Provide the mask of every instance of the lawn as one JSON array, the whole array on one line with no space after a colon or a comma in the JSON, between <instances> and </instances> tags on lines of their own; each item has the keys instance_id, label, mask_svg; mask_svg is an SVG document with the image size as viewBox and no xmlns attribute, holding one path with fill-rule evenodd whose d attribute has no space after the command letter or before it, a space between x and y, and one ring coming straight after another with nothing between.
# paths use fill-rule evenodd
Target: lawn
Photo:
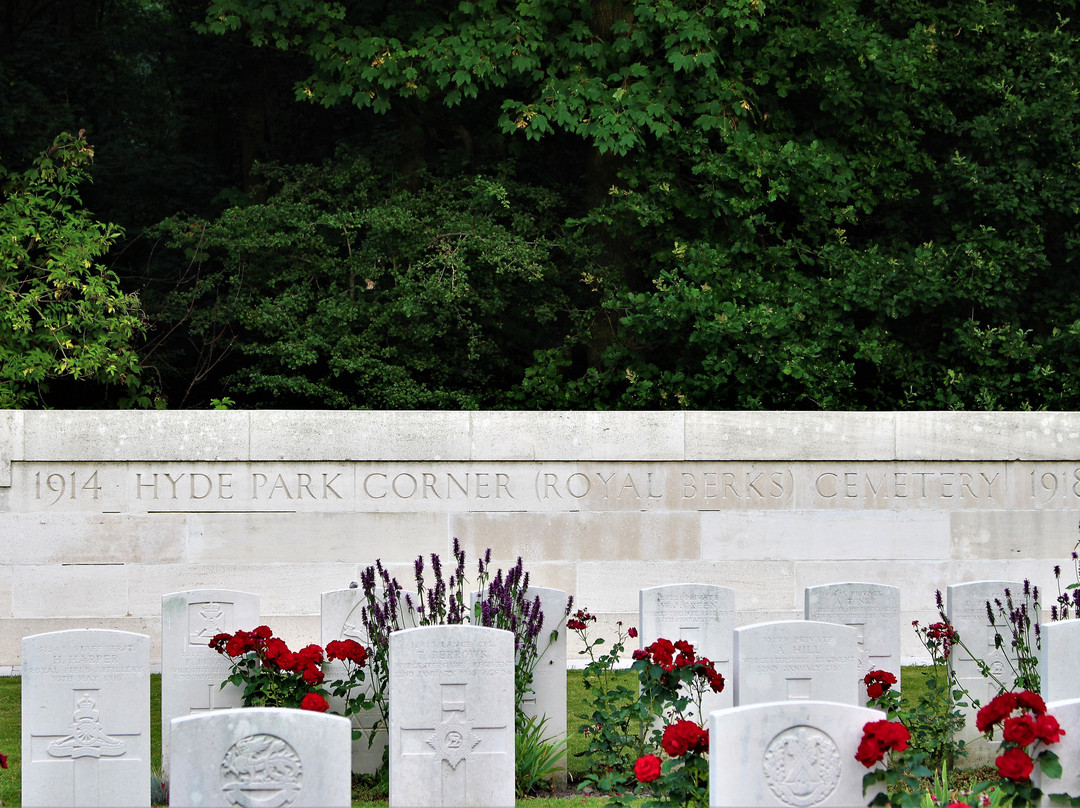
<instances>
[{"instance_id":1,"label":"lawn","mask_svg":"<svg viewBox=\"0 0 1080 808\"><path fill-rule=\"evenodd\" d=\"M9 769L0 771L0 799L5 807L21 805L20 788L20 691L21 679L17 677L0 677L0 751L8 756ZM578 716L585 711L585 698L587 691L582 687L582 671L569 671L568 676L568 743L570 776L572 781L586 771L589 763L587 758L574 755L585 749L584 738L576 731L583 722ZM155 771L160 770L160 675L153 675L151 679L151 726L152 766ZM902 671L903 693L914 697L922 689L928 669L908 667ZM524 801L531 808L548 808L567 805L567 799L543 798ZM596 798L584 799L580 796L574 798L574 803L589 808L599 808L606 800ZM353 803L364 808L386 808L385 799ZM634 679L629 670L617 673L628 687L633 687Z\"/></svg>"}]
</instances>

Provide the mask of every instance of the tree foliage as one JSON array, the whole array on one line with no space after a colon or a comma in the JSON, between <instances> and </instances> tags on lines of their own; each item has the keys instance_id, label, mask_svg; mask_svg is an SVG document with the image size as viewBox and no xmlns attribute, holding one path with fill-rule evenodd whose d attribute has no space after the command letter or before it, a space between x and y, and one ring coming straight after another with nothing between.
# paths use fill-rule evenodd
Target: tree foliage
<instances>
[{"instance_id":1,"label":"tree foliage","mask_svg":"<svg viewBox=\"0 0 1080 808\"><path fill-rule=\"evenodd\" d=\"M82 379L117 388L114 402L124 406L151 406L150 392L143 383L139 357L134 347L145 327L138 299L121 291L116 275L97 262L121 233L112 225L95 222L82 207L77 186L85 180L94 149L79 135L62 135L25 173L4 177L0 203L0 409L51 404L50 391L58 379Z\"/></svg>"},{"instance_id":2,"label":"tree foliage","mask_svg":"<svg viewBox=\"0 0 1080 808\"><path fill-rule=\"evenodd\" d=\"M240 405L272 402L276 406L403 408L470 408L498 406L500 392L512 386L532 359L532 351L566 326L568 306L562 267L576 257L565 252L572 241L561 234L563 200L549 191L486 175L443 178L427 174L414 177L410 189L391 186L388 172L363 155L344 152L319 166L261 167L265 180L277 189L264 203L232 208L213 222L183 218L166 223L166 232L192 263L193 282L177 291L175 302L193 312L187 330L205 357L221 358L225 384Z\"/></svg>"}]
</instances>

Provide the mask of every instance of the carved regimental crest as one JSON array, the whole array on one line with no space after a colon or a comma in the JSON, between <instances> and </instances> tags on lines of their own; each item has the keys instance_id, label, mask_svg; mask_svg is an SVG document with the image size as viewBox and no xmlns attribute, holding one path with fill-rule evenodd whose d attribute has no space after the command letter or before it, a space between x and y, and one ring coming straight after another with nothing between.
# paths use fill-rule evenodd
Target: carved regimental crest
<instances>
[{"instance_id":1,"label":"carved regimental crest","mask_svg":"<svg viewBox=\"0 0 1080 808\"><path fill-rule=\"evenodd\" d=\"M270 734L257 734L240 739L227 751L222 764L222 789L229 803L244 808L282 808L291 804L300 793L302 778L302 763L295 750L284 740Z\"/></svg>"},{"instance_id":2,"label":"carved regimental crest","mask_svg":"<svg viewBox=\"0 0 1080 808\"><path fill-rule=\"evenodd\" d=\"M769 744L764 754L763 767L765 780L773 794L784 803L799 808L818 805L830 796L839 783L841 766L840 756L836 745L830 737L818 729L807 726L798 726L781 732Z\"/></svg>"},{"instance_id":3,"label":"carved regimental crest","mask_svg":"<svg viewBox=\"0 0 1080 808\"><path fill-rule=\"evenodd\" d=\"M71 726L72 734L50 744L47 751L50 756L59 757L81 758L86 757L95 758L123 756L126 751L126 744L121 740L107 735L99 718L95 700L85 693L80 699L74 712Z\"/></svg>"},{"instance_id":4,"label":"carved regimental crest","mask_svg":"<svg viewBox=\"0 0 1080 808\"><path fill-rule=\"evenodd\" d=\"M480 739L475 736L472 729L472 720L451 719L440 722L435 725L433 734L425 741L434 750L438 759L445 760L452 770L456 770L460 762L472 758L472 750L480 743Z\"/></svg>"}]
</instances>

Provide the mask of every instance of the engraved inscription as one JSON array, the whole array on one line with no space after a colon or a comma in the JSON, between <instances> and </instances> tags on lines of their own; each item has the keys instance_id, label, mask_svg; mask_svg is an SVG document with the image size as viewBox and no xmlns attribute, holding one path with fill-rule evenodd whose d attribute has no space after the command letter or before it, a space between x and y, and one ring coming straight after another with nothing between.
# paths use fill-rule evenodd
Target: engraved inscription
<instances>
[{"instance_id":1,"label":"engraved inscription","mask_svg":"<svg viewBox=\"0 0 1080 808\"><path fill-rule=\"evenodd\" d=\"M229 748L224 757L221 768L222 790L229 803L244 808L282 808L294 802L300 792L302 784L302 761L291 745L279 737L268 734L256 734L240 739Z\"/></svg>"},{"instance_id":2,"label":"engraved inscription","mask_svg":"<svg viewBox=\"0 0 1080 808\"><path fill-rule=\"evenodd\" d=\"M839 752L835 743L827 734L816 728L808 726L796 726L779 733L767 746L763 759L763 771L765 780L771 792L784 804L800 808L822 804L835 790L840 780L841 763Z\"/></svg>"}]
</instances>

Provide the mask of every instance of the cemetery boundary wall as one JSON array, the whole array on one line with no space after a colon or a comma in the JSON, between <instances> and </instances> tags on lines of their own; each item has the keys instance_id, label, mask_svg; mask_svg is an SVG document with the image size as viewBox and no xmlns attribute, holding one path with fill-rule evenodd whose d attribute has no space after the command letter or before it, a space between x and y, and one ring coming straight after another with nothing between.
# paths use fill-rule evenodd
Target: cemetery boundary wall
<instances>
[{"instance_id":1,"label":"cemetery boundary wall","mask_svg":"<svg viewBox=\"0 0 1080 808\"><path fill-rule=\"evenodd\" d=\"M1059 563L1069 584L1080 502L1080 413L539 412L301 411L0 411L0 666L18 665L22 636L67 628L110 628L150 634L153 660L159 660L161 595L196 588L235 589L259 594L264 622L293 642L318 641L320 593L345 587L378 558L411 590L413 559L436 552L448 565L455 536L468 554L470 575L486 547L504 569L522 556L535 585L565 590L600 618L595 634L610 638L616 621L636 625L639 588L668 583L711 583L735 588L737 624L801 617L805 587L848 580L900 586L902 620L935 621L934 591L969 580L1030 580L1041 588L1047 610L1057 593L1052 568ZM926 656L912 631L903 630L903 654L910 659Z\"/></svg>"}]
</instances>

